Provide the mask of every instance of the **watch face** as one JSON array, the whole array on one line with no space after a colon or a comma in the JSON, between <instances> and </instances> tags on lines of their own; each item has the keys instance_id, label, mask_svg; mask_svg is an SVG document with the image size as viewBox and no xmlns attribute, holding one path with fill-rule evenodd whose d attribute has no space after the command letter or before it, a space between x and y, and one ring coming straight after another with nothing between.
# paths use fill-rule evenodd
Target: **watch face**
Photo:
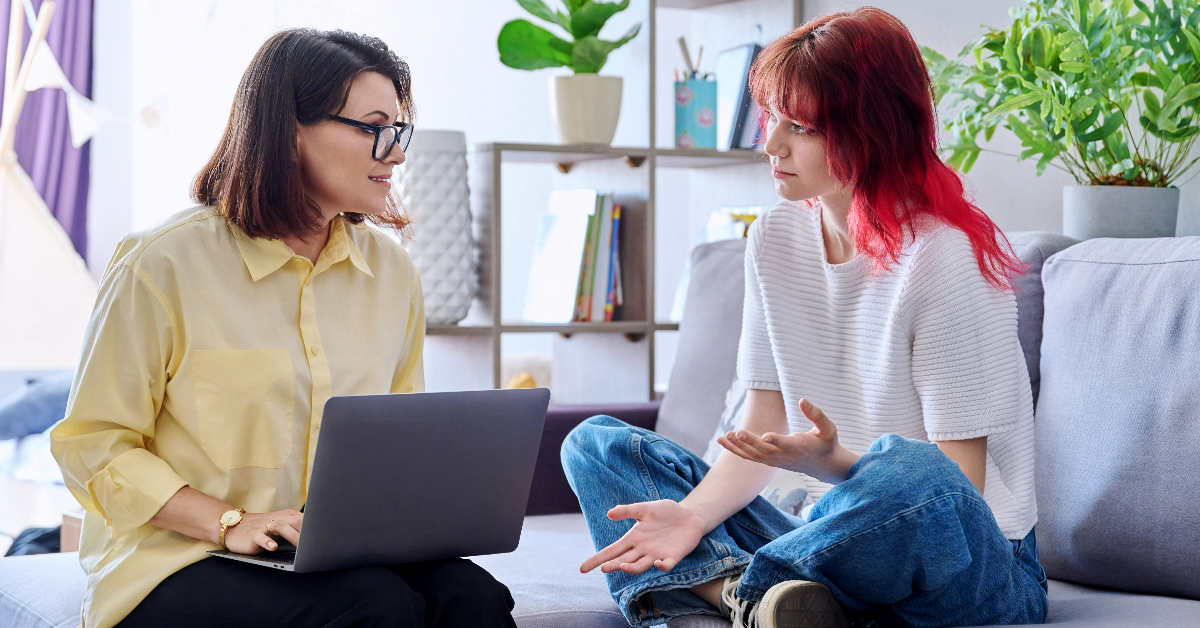
<instances>
[{"instance_id":1,"label":"watch face","mask_svg":"<svg viewBox=\"0 0 1200 628\"><path fill-rule=\"evenodd\" d=\"M221 523L228 526L240 522L242 515L236 511L228 511L222 515L220 519Z\"/></svg>"}]
</instances>

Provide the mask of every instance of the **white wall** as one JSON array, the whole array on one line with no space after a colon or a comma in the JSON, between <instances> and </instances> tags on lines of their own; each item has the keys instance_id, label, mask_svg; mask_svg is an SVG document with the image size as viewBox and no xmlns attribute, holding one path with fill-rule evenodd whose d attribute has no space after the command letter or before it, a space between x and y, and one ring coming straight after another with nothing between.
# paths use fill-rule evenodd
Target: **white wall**
<instances>
[{"instance_id":1,"label":"white wall","mask_svg":"<svg viewBox=\"0 0 1200 628\"><path fill-rule=\"evenodd\" d=\"M94 138L89 226L91 268L98 275L120 237L128 230L146 228L189 206L188 191L193 177L213 151L225 123L234 90L249 59L267 37L283 27L342 28L380 36L411 65L419 128L463 129L471 143L494 141L552 142L546 79L563 70L519 71L500 65L494 41L504 22L525 15L516 2L504 0L390 0L386 2L307 0L198 0L187 2L140 0L97 0L95 8L95 92L97 101L118 113L137 112L136 120L107 127ZM657 318L666 319L683 262L709 212L723 205L770 205L774 199L768 174L751 166L694 172L662 170L659 177ZM791 0L750 0L703 11L659 10L657 145L670 146L672 130L671 69L682 66L675 39L685 34L694 48L706 45L704 69L711 69L718 50L754 40L765 44L790 28ZM1040 178L1034 175L1032 163L984 153L968 178L979 204L1003 229L1061 231L1061 188L1071 180L1053 168ZM1004 25L1015 0L875 0L871 3L900 16L920 42L950 54L983 31L980 24ZM514 166L504 188L506 246L511 252L533 237L534 216L544 209L549 189L590 185L585 176L556 174L549 166ZM648 36L645 29L633 42L612 54L604 73L625 77L623 109L614 144L646 146L649 129L647 99ZM519 318L529 261L518 254L505 259L506 318ZM1184 186L1180 233L1200 233L1200 183ZM633 0L630 9L614 18L602 34L615 37L639 20L646 30L648 0ZM550 339L545 336L505 338L505 351L550 354ZM841 0L811 0L804 5L806 18L860 4ZM1015 140L1000 131L994 149L1018 153Z\"/></svg>"}]
</instances>

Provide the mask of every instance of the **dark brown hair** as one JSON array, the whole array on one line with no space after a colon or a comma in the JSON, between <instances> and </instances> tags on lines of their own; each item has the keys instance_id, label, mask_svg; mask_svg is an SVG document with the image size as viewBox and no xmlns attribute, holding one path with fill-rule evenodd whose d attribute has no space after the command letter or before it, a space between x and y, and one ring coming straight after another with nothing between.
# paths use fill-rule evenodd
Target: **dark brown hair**
<instances>
[{"instance_id":1,"label":"dark brown hair","mask_svg":"<svg viewBox=\"0 0 1200 628\"><path fill-rule=\"evenodd\" d=\"M235 224L251 237L276 239L286 236L306 236L320 230L325 222L317 204L306 194L296 139L297 125L312 125L322 121L322 113L338 114L345 105L353 79L365 72L376 72L391 79L398 97L400 121L411 122L415 116L408 65L377 38L341 31L319 31L305 28L285 30L275 34L259 49L242 78L235 95L226 129L216 150L194 181L192 195L194 202L219 207L229 222ZM377 225L403 231L409 224L395 193L388 196L386 212L376 216L345 212L344 218L355 225L368 218Z\"/></svg>"}]
</instances>

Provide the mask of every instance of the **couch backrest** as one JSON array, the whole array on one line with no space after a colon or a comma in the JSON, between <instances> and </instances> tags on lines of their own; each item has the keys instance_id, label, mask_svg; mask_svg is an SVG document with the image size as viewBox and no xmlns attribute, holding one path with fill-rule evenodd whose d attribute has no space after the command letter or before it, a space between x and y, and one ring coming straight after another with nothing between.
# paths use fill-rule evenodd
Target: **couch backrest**
<instances>
[{"instance_id":1,"label":"couch backrest","mask_svg":"<svg viewBox=\"0 0 1200 628\"><path fill-rule=\"evenodd\" d=\"M1016 294L1018 302L1018 333L1029 373L1034 403L1038 401L1040 385L1040 349L1043 333L1043 297L1042 272L1044 261L1054 254L1079 242L1064 235L1041 232L1014 232L1007 235L1016 255L1028 267L1026 273L1016 279Z\"/></svg>"},{"instance_id":2,"label":"couch backrest","mask_svg":"<svg viewBox=\"0 0 1200 628\"><path fill-rule=\"evenodd\" d=\"M656 430L702 456L722 413L726 393L736 375L736 357L742 317L745 239L700 244L692 252L689 284L674 366L662 404ZM1017 282L1019 334L1036 400L1039 379L1038 372L1042 309L1041 269L1045 258L1077 242L1064 236L1041 232L1014 232L1009 235L1014 251L1030 271Z\"/></svg>"},{"instance_id":3,"label":"couch backrest","mask_svg":"<svg viewBox=\"0 0 1200 628\"><path fill-rule=\"evenodd\" d=\"M1044 266L1045 310L1041 351L1041 390L1036 419L1037 500L1039 504L1038 543L1043 564L1051 577L1131 591L1200 598L1200 463L1197 456L1200 451L1200 237L1150 239L1096 239L1079 244L1050 258Z\"/></svg>"},{"instance_id":4,"label":"couch backrest","mask_svg":"<svg viewBox=\"0 0 1200 628\"><path fill-rule=\"evenodd\" d=\"M723 411L726 393L736 375L736 359L741 327L744 286L744 238L703 244L693 248L690 260L690 276L674 365L659 413L655 430L702 456Z\"/></svg>"}]
</instances>

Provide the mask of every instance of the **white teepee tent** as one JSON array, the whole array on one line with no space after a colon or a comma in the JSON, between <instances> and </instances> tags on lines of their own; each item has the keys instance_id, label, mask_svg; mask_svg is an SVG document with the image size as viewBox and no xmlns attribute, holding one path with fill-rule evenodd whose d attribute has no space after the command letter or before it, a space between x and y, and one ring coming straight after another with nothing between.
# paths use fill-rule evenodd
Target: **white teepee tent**
<instances>
[{"instance_id":1,"label":"white teepee tent","mask_svg":"<svg viewBox=\"0 0 1200 628\"><path fill-rule=\"evenodd\" d=\"M28 46L17 68L25 19L21 1L14 0L10 23L3 119L0 123L0 370L45 370L74 368L79 358L81 343L96 295L96 286L83 261L17 161L14 151L15 126L25 101L27 82L35 56L42 45L55 7L53 0L45 0L41 6Z\"/></svg>"}]
</instances>

